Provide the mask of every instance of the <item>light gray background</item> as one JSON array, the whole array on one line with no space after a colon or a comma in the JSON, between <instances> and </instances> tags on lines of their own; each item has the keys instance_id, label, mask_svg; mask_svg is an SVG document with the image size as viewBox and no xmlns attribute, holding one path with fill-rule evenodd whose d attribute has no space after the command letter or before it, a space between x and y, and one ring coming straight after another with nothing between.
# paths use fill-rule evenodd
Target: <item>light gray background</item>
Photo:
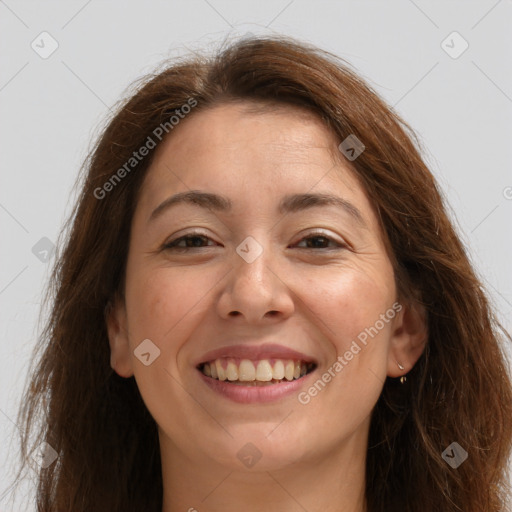
<instances>
[{"instance_id":1,"label":"light gray background","mask_svg":"<svg viewBox=\"0 0 512 512\"><path fill-rule=\"evenodd\" d=\"M31 351L35 341L42 289L50 267L35 256L31 248L44 236L54 242L75 198L72 187L80 165L100 121L129 84L169 56L180 54L186 49L205 48L231 34L285 33L313 43L346 58L420 135L427 152L425 157L452 206L454 219L505 326L511 328L512 294L512 241L510 223L512 208L512 77L511 0L434 1L414 0L372 1L265 0L253 1L217 0L166 1L37 1L0 0L0 32L3 37L0 53L1 158L0 219L2 234L0 276L0 460L9 462L0 466L0 495L7 489L16 451L15 417ZM30 46L43 30L49 32L60 46L48 59L42 59ZM458 31L470 47L456 60L447 54L440 44L454 31ZM8 500L0 501L0 510L29 510ZM455 52L462 47L453 37L446 42Z\"/></svg>"}]
</instances>

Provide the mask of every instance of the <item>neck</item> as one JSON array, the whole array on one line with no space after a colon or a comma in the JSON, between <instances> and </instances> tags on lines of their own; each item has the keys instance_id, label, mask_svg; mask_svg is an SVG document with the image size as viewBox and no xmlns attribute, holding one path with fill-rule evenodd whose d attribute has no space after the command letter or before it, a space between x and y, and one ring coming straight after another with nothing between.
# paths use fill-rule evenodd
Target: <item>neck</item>
<instances>
[{"instance_id":1,"label":"neck","mask_svg":"<svg viewBox=\"0 0 512 512\"><path fill-rule=\"evenodd\" d=\"M367 442L367 432L361 428L351 439L346 440L335 449L290 466L282 465L258 470L258 463L251 469L240 471L239 464L219 464L211 459L194 460L180 450L164 434L160 433L163 485L163 512L219 512L227 510L243 510L247 512L261 512L271 510L283 512L294 512L308 510L321 510L325 512L366 512L365 487L365 465Z\"/></svg>"}]
</instances>

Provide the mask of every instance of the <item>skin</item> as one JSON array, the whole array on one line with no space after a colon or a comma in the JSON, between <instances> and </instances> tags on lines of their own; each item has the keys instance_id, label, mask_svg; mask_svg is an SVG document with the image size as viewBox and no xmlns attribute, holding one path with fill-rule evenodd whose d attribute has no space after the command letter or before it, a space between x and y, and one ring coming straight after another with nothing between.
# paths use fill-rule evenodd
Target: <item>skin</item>
<instances>
[{"instance_id":1,"label":"skin","mask_svg":"<svg viewBox=\"0 0 512 512\"><path fill-rule=\"evenodd\" d=\"M273 340L317 359L316 380L344 355L358 335L377 321L398 300L393 271L373 207L337 147L340 141L313 115L291 106L260 112L248 112L246 103L217 106L188 116L159 147L144 182L132 222L124 299L117 300L108 321L112 368L123 377L134 376L142 396L159 429L164 489L163 512L241 510L256 512L267 510L293 511L364 512L365 463L370 416L387 376L398 377L409 372L423 351L427 337L423 309L401 301L402 308L309 403L302 405L295 395L267 404L237 404L213 392L202 381L194 364L201 355L234 340ZM351 202L361 213L366 227L335 206L323 206L283 215L276 212L282 196L296 193L331 193ZM193 189L225 195L233 201L233 212L215 212L189 204L179 204L148 223L152 211L170 195ZM161 248L165 243L198 230L207 237L197 246L181 252ZM250 264L240 257L235 248L250 235L264 248L262 254ZM149 339L160 349L160 356L146 367L133 353L144 339ZM263 456L251 469L243 466L236 453L248 443L254 444ZM333 241L304 239L319 230Z\"/></svg>"}]
</instances>

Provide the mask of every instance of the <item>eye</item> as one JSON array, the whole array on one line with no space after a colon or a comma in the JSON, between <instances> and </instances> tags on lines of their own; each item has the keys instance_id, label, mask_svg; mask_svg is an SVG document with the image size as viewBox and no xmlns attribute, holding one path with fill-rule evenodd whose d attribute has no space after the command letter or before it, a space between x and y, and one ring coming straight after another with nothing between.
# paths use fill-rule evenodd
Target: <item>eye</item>
<instances>
[{"instance_id":1,"label":"eye","mask_svg":"<svg viewBox=\"0 0 512 512\"><path fill-rule=\"evenodd\" d=\"M162 247L163 250L168 250L176 252L184 252L195 249L199 249L215 245L215 242L205 235L201 233L190 233L170 242L165 243ZM304 242L306 243L306 247L301 247L307 249L334 250L348 247L345 243L338 241L323 233L319 232L317 233L313 233L301 239L296 245L297 247ZM209 240L213 244L208 244Z\"/></svg>"},{"instance_id":2,"label":"eye","mask_svg":"<svg viewBox=\"0 0 512 512\"><path fill-rule=\"evenodd\" d=\"M186 251L191 249L195 249L204 247L203 243L207 242L208 240L213 241L205 235L198 233L192 233L178 238L175 240L164 244L162 248L166 250L181 251Z\"/></svg>"},{"instance_id":3,"label":"eye","mask_svg":"<svg viewBox=\"0 0 512 512\"><path fill-rule=\"evenodd\" d=\"M346 248L348 246L346 244L335 239L320 232L318 233L312 233L305 237L300 240L298 245L303 242L306 242L306 249L323 249L330 250L342 248ZM330 243L336 244L334 247L330 247L326 246Z\"/></svg>"}]
</instances>

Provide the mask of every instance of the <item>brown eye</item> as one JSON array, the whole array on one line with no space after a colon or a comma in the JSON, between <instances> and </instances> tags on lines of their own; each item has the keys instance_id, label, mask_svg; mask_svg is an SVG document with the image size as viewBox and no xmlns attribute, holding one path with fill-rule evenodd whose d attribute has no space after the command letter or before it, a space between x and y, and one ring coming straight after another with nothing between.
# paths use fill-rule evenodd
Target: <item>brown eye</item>
<instances>
[{"instance_id":1,"label":"brown eye","mask_svg":"<svg viewBox=\"0 0 512 512\"><path fill-rule=\"evenodd\" d=\"M346 247L346 245L322 233L312 234L308 236L301 239L299 243L306 242L306 249L329 249L329 250L341 248ZM328 244L331 243L336 245L329 247Z\"/></svg>"},{"instance_id":2,"label":"brown eye","mask_svg":"<svg viewBox=\"0 0 512 512\"><path fill-rule=\"evenodd\" d=\"M163 247L163 249L170 250L185 250L205 247L205 243L211 239L201 234L189 234L176 239L176 240L166 243Z\"/></svg>"}]
</instances>

